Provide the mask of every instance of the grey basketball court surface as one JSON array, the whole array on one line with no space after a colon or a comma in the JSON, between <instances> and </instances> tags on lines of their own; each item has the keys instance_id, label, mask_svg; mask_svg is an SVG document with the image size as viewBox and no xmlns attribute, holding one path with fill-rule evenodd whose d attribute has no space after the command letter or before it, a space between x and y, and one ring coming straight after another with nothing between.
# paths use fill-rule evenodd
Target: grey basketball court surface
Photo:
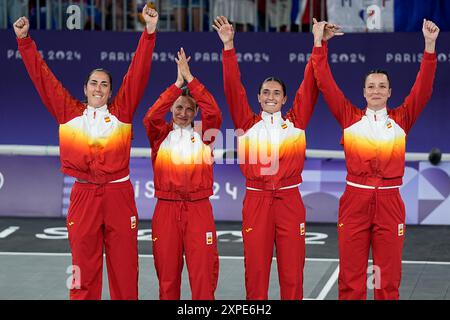
<instances>
[{"instance_id":1,"label":"grey basketball court surface","mask_svg":"<svg viewBox=\"0 0 450 320\"><path fill-rule=\"evenodd\" d=\"M24 218L0 218L0 300L21 300L25 299L40 300L68 300L67 284L70 280L71 266L71 259L64 219ZM407 226L403 258L403 268L400 298L406 300L450 300L450 226ZM306 263L304 273L304 298L312 300L337 300L338 258L336 224L315 224L311 223L307 225ZM218 247L220 258L219 280L215 299L228 300L245 300L243 245L240 230L241 224L237 222L217 222L218 240ZM150 221L140 221L139 234L140 271L139 276L139 298L143 300L158 300L158 285L151 248L151 229ZM272 264L269 293L269 299L279 299L279 290L276 257ZM183 271L182 299L191 299L186 267ZM104 267L103 282L103 299L109 299L106 267ZM368 299L373 299L373 293L368 289Z\"/></svg>"}]
</instances>

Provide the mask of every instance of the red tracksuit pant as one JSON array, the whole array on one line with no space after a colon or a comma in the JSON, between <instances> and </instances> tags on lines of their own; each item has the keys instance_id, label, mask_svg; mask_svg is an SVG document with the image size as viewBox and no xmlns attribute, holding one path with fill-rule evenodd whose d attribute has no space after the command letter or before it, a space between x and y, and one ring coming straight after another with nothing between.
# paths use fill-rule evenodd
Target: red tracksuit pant
<instances>
[{"instance_id":1,"label":"red tracksuit pant","mask_svg":"<svg viewBox=\"0 0 450 320\"><path fill-rule=\"evenodd\" d=\"M267 300L270 272L274 246L275 243L281 299L303 299L303 272L305 260L305 210L298 187L289 189L273 191L263 191L247 190L243 205L243 221L242 230L244 245L245 271L246 296L248 300Z\"/></svg>"},{"instance_id":2,"label":"red tracksuit pant","mask_svg":"<svg viewBox=\"0 0 450 320\"><path fill-rule=\"evenodd\" d=\"M154 262L159 282L159 295L161 300L180 300L181 281L183 265L183 252L186 260L193 300L213 300L218 280L219 264L217 246L216 230L210 200L208 198L195 201L175 201L158 199L152 221L152 235Z\"/></svg>"},{"instance_id":3,"label":"red tracksuit pant","mask_svg":"<svg viewBox=\"0 0 450 320\"><path fill-rule=\"evenodd\" d=\"M374 288L374 299L399 299L399 289L401 278L401 265L405 228L405 208L398 188L392 189L365 189L347 185L346 189L340 200L339 210L338 229L340 268L338 284L339 290L339 299L366 299L367 287ZM370 247L372 247L373 267L373 273L367 278L368 259Z\"/></svg>"},{"instance_id":4,"label":"red tracksuit pant","mask_svg":"<svg viewBox=\"0 0 450 320\"><path fill-rule=\"evenodd\" d=\"M101 299L102 287L103 253L105 251L111 299L138 299L138 257L137 242L138 216L135 204L133 187L129 181L99 185L75 182L70 197L71 201L67 218L67 226L72 254L73 274L73 280L70 295L70 299Z\"/></svg>"}]
</instances>

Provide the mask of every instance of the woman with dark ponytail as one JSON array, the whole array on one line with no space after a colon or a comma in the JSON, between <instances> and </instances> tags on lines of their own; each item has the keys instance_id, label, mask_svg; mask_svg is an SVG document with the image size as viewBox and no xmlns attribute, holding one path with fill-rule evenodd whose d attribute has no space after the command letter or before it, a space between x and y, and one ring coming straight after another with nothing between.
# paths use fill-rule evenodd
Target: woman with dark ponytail
<instances>
[{"instance_id":1,"label":"woman with dark ponytail","mask_svg":"<svg viewBox=\"0 0 450 320\"><path fill-rule=\"evenodd\" d=\"M298 300L303 298L303 271L305 260L305 237L306 231L305 210L299 190L299 186L302 181L301 173L304 165L306 144L305 131L313 111L318 95L318 88L314 77L311 61L306 66L303 80L297 91L292 108L283 117L281 110L287 100L286 87L282 81L275 77L269 77L261 83L258 94L258 100L262 109L260 114L253 113L248 103L245 89L242 84L234 46L234 28L223 15L216 18L213 25L224 45L223 54L223 74L225 95L235 128L241 133L238 137L238 153L241 170L246 179L246 193L243 205L243 222L242 229L244 245L246 298L250 300L267 299L270 271L274 245L276 249L281 299L294 299Z\"/></svg>"},{"instance_id":2,"label":"woman with dark ponytail","mask_svg":"<svg viewBox=\"0 0 450 320\"><path fill-rule=\"evenodd\" d=\"M101 299L102 287L103 253L106 254L111 299L138 299L138 260L137 241L138 219L133 190L129 177L129 166L131 142L131 130L133 116L147 85L155 42L158 13L145 5L142 14L146 22L146 29L141 36L135 55L121 86L113 100L109 101L112 95L112 77L105 69L93 69L84 84L85 103L80 102L71 96L49 69L37 50L36 44L29 35L29 20L25 17L19 18L14 24L19 50L28 73L45 106L59 124L61 170L64 174L77 178L70 196L71 201L67 218L67 226L72 255L73 279L70 295L70 299Z\"/></svg>"}]
</instances>

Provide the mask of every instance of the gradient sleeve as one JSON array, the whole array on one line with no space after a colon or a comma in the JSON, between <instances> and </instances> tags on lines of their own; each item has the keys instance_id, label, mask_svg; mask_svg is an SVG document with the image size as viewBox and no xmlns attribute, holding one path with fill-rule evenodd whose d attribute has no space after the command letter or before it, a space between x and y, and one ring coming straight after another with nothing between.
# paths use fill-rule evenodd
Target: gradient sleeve
<instances>
[{"instance_id":1,"label":"gradient sleeve","mask_svg":"<svg viewBox=\"0 0 450 320\"><path fill-rule=\"evenodd\" d=\"M296 94L292 108L287 112L287 117L293 121L294 125L298 128L305 130L308 124L314 110L315 105L317 101L319 90L317 86L314 74L312 60L310 59L305 68L304 74L304 78L296 93Z\"/></svg>"},{"instance_id":2,"label":"gradient sleeve","mask_svg":"<svg viewBox=\"0 0 450 320\"><path fill-rule=\"evenodd\" d=\"M151 67L152 57L156 39L156 32L149 34L144 30L140 38L138 45L131 63L127 72L123 79L122 83L118 92L111 103L111 112L117 116L121 122L131 123L135 112L147 86Z\"/></svg>"},{"instance_id":3,"label":"gradient sleeve","mask_svg":"<svg viewBox=\"0 0 450 320\"><path fill-rule=\"evenodd\" d=\"M143 122L153 152L157 152L158 146L164 139L170 131L171 125L165 121L165 117L168 112L175 101L180 95L182 90L173 84L161 94L157 101L148 110L144 117Z\"/></svg>"},{"instance_id":4,"label":"gradient sleeve","mask_svg":"<svg viewBox=\"0 0 450 320\"><path fill-rule=\"evenodd\" d=\"M81 115L85 107L82 103L70 95L69 93L56 78L49 68L41 56L34 41L29 37L21 39L17 39L19 51L27 71L43 103L48 110L60 125L61 124L65 123L77 116Z\"/></svg>"},{"instance_id":5,"label":"gradient sleeve","mask_svg":"<svg viewBox=\"0 0 450 320\"><path fill-rule=\"evenodd\" d=\"M394 114L397 114L398 120L406 133L408 133L429 100L432 94L437 61L436 53L430 53L424 52L419 71L414 84L409 94L398 108L394 109Z\"/></svg>"},{"instance_id":6,"label":"gradient sleeve","mask_svg":"<svg viewBox=\"0 0 450 320\"><path fill-rule=\"evenodd\" d=\"M202 128L202 139L205 144L209 144L213 143L222 123L222 114L213 96L200 81L195 77L188 85L190 93L199 106L201 112Z\"/></svg>"},{"instance_id":7,"label":"gradient sleeve","mask_svg":"<svg viewBox=\"0 0 450 320\"><path fill-rule=\"evenodd\" d=\"M350 126L353 118L354 114L361 111L353 105L344 95L337 85L332 75L328 61L328 52L326 42L322 42L322 47L314 47L312 56L313 68L318 87L322 94L331 112L343 129Z\"/></svg>"},{"instance_id":8,"label":"gradient sleeve","mask_svg":"<svg viewBox=\"0 0 450 320\"><path fill-rule=\"evenodd\" d=\"M241 81L241 77L236 55L235 48L228 50L222 50L223 77L225 96L231 115L234 124L236 129L248 130L256 122L256 116L252 111L249 105L246 93Z\"/></svg>"}]
</instances>

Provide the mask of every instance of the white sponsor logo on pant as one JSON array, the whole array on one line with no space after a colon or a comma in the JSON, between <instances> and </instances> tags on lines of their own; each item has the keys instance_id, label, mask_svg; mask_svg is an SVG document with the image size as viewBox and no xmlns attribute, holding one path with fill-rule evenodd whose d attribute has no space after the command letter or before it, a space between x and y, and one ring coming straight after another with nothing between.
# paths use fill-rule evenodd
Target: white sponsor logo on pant
<instances>
[{"instance_id":1,"label":"white sponsor logo on pant","mask_svg":"<svg viewBox=\"0 0 450 320\"><path fill-rule=\"evenodd\" d=\"M367 268L367 272L370 276L367 279L367 288L370 289L380 289L381 287L381 271L380 267L376 265L372 265Z\"/></svg>"},{"instance_id":2,"label":"white sponsor logo on pant","mask_svg":"<svg viewBox=\"0 0 450 320\"><path fill-rule=\"evenodd\" d=\"M71 275L67 278L66 282L66 286L69 290L76 289L80 289L81 287L81 270L79 266L77 265L71 265L66 269L66 273Z\"/></svg>"}]
</instances>

